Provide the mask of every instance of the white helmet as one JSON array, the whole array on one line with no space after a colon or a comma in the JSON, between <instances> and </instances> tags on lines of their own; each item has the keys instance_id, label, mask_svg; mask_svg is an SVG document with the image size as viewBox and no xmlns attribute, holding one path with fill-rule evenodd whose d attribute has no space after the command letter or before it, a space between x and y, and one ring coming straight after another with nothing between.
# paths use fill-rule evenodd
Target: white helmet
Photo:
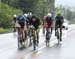
<instances>
[{"instance_id":1,"label":"white helmet","mask_svg":"<svg viewBox=\"0 0 75 59\"><path fill-rule=\"evenodd\" d=\"M27 17L28 16L26 13L23 15Z\"/></svg>"},{"instance_id":2,"label":"white helmet","mask_svg":"<svg viewBox=\"0 0 75 59\"><path fill-rule=\"evenodd\" d=\"M14 15L14 17L17 17L17 15Z\"/></svg>"},{"instance_id":3,"label":"white helmet","mask_svg":"<svg viewBox=\"0 0 75 59\"><path fill-rule=\"evenodd\" d=\"M51 13L48 13L47 17L48 16L52 17L52 14Z\"/></svg>"}]
</instances>

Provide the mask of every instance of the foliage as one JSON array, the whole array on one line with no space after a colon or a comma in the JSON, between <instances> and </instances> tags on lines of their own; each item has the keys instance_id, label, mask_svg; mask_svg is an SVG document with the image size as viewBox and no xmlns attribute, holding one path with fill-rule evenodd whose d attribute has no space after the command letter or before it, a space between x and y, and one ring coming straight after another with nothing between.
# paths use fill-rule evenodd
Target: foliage
<instances>
[{"instance_id":1,"label":"foliage","mask_svg":"<svg viewBox=\"0 0 75 59\"><path fill-rule=\"evenodd\" d=\"M5 3L0 3L1 7L0 8L0 27L6 28L10 28L12 24L12 18L14 14L17 14L21 12L21 11L8 6L9 5L3 4Z\"/></svg>"},{"instance_id":2,"label":"foliage","mask_svg":"<svg viewBox=\"0 0 75 59\"><path fill-rule=\"evenodd\" d=\"M39 17L42 18L44 15L46 15L48 12L54 12L54 2L55 2L55 0L2 0L2 2L3 2L15 8L18 8L21 9L24 13L31 12L34 14L38 15ZM8 2L5 1L8 1ZM13 4L15 4L13 5ZM8 3L9 2L9 3ZM15 5L15 6L14 6Z\"/></svg>"},{"instance_id":3,"label":"foliage","mask_svg":"<svg viewBox=\"0 0 75 59\"><path fill-rule=\"evenodd\" d=\"M54 4L55 0L1 0L0 6L1 4L0 11L0 27L7 28L11 27L12 24L11 23L13 14L17 14L21 12L23 11L23 14L24 13L31 12L36 15L42 20L43 16L47 14L49 12L54 12ZM21 11L21 10L22 10L22 11Z\"/></svg>"}]
</instances>

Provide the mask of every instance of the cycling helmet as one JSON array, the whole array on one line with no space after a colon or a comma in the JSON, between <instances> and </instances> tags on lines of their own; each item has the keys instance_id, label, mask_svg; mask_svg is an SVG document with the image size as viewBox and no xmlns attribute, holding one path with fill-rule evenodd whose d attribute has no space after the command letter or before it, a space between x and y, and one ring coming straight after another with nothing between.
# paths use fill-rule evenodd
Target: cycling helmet
<instances>
[{"instance_id":1,"label":"cycling helmet","mask_svg":"<svg viewBox=\"0 0 75 59\"><path fill-rule=\"evenodd\" d=\"M27 17L28 16L26 13L23 15Z\"/></svg>"},{"instance_id":2,"label":"cycling helmet","mask_svg":"<svg viewBox=\"0 0 75 59\"><path fill-rule=\"evenodd\" d=\"M47 16L50 16L51 18L52 14L50 13L49 12Z\"/></svg>"},{"instance_id":3,"label":"cycling helmet","mask_svg":"<svg viewBox=\"0 0 75 59\"><path fill-rule=\"evenodd\" d=\"M14 15L14 17L17 17L17 15Z\"/></svg>"}]
</instances>

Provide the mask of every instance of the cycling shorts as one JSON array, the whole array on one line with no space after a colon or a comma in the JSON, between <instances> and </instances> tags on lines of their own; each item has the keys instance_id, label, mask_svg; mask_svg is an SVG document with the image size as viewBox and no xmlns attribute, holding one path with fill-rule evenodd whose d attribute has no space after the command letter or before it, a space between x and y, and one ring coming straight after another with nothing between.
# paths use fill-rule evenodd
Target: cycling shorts
<instances>
[{"instance_id":1,"label":"cycling shorts","mask_svg":"<svg viewBox=\"0 0 75 59\"><path fill-rule=\"evenodd\" d=\"M63 25L61 24L64 23L60 21L56 21L55 26L58 26L59 24L59 27Z\"/></svg>"},{"instance_id":2,"label":"cycling shorts","mask_svg":"<svg viewBox=\"0 0 75 59\"><path fill-rule=\"evenodd\" d=\"M23 22L18 22L18 23L21 27L22 28L24 29L25 23Z\"/></svg>"},{"instance_id":3,"label":"cycling shorts","mask_svg":"<svg viewBox=\"0 0 75 59\"><path fill-rule=\"evenodd\" d=\"M53 23L53 21L49 21L51 22L47 22L47 26L48 28L52 27Z\"/></svg>"}]
</instances>

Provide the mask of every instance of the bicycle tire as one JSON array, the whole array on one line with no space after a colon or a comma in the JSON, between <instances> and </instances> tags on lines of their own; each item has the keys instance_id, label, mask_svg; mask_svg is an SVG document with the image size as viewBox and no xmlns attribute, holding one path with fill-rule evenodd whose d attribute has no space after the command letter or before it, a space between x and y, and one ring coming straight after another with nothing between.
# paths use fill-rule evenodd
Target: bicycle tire
<instances>
[{"instance_id":1,"label":"bicycle tire","mask_svg":"<svg viewBox=\"0 0 75 59\"><path fill-rule=\"evenodd\" d=\"M22 42L20 41L20 37L18 35L18 49L21 49L22 47Z\"/></svg>"},{"instance_id":2,"label":"bicycle tire","mask_svg":"<svg viewBox=\"0 0 75 59\"><path fill-rule=\"evenodd\" d=\"M25 39L21 38L23 37L19 35L22 35L20 34L21 30L19 28L18 35L18 48L20 49L26 46L23 45L23 41L24 43L25 45ZM21 44L21 48L20 46Z\"/></svg>"},{"instance_id":3,"label":"bicycle tire","mask_svg":"<svg viewBox=\"0 0 75 59\"><path fill-rule=\"evenodd\" d=\"M51 33L49 32L47 32L46 35L46 46L48 44L49 46L49 42L51 37Z\"/></svg>"},{"instance_id":4,"label":"bicycle tire","mask_svg":"<svg viewBox=\"0 0 75 59\"><path fill-rule=\"evenodd\" d=\"M33 35L32 34L30 30L30 32L29 35L30 33L29 38L30 39L29 46L33 45L32 44L32 39Z\"/></svg>"},{"instance_id":5,"label":"bicycle tire","mask_svg":"<svg viewBox=\"0 0 75 59\"><path fill-rule=\"evenodd\" d=\"M33 39L33 47L35 51L36 49L36 41L34 37Z\"/></svg>"},{"instance_id":6,"label":"bicycle tire","mask_svg":"<svg viewBox=\"0 0 75 59\"><path fill-rule=\"evenodd\" d=\"M33 47L35 51L36 49L36 37L34 32L33 34Z\"/></svg>"},{"instance_id":7,"label":"bicycle tire","mask_svg":"<svg viewBox=\"0 0 75 59\"><path fill-rule=\"evenodd\" d=\"M58 41L59 39L60 35L59 37L59 32L57 30L56 34Z\"/></svg>"},{"instance_id":8,"label":"bicycle tire","mask_svg":"<svg viewBox=\"0 0 75 59\"><path fill-rule=\"evenodd\" d=\"M60 41L62 41L62 34L60 30Z\"/></svg>"}]
</instances>

